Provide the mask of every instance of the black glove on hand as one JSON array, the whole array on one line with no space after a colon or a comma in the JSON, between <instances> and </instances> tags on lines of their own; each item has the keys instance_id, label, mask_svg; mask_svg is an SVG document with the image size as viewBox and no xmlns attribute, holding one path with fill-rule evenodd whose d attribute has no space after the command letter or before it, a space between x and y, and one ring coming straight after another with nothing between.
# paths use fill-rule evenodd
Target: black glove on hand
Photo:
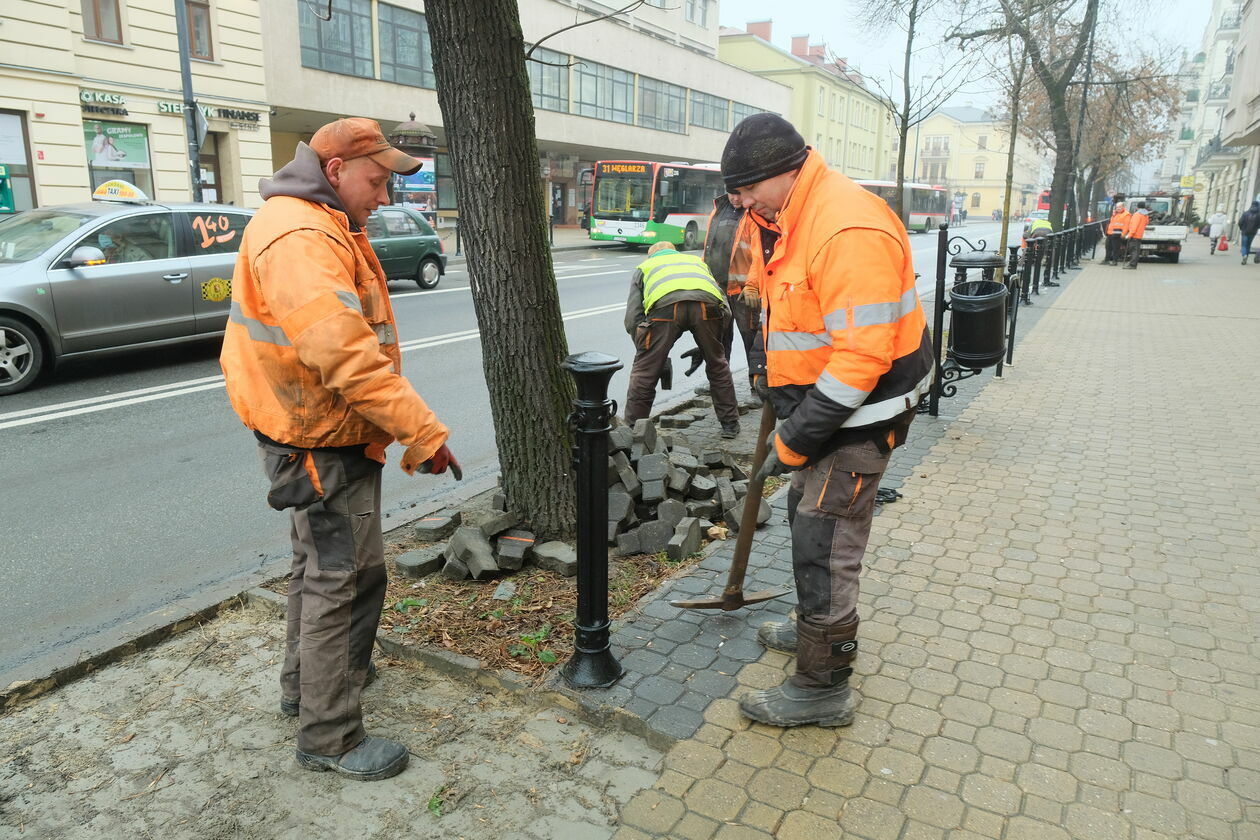
<instances>
[{"instance_id":1,"label":"black glove on hand","mask_svg":"<svg viewBox=\"0 0 1260 840\"><path fill-rule=\"evenodd\" d=\"M799 468L785 464L779 457L776 444L777 432L772 432L767 441L767 451L765 459L761 467L756 474L757 479L763 482L769 477L779 475Z\"/></svg>"},{"instance_id":2,"label":"black glove on hand","mask_svg":"<svg viewBox=\"0 0 1260 840\"><path fill-rule=\"evenodd\" d=\"M703 362L703 354L698 346L681 354L681 358L690 360L690 363L685 372L686 377L692 375L700 366Z\"/></svg>"}]
</instances>

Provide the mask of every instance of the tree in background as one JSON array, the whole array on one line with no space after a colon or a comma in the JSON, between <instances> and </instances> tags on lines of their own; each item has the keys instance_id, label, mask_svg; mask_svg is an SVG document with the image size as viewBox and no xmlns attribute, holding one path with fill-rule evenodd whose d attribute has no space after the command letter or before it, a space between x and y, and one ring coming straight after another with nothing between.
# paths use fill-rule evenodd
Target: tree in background
<instances>
[{"instance_id":1,"label":"tree in background","mask_svg":"<svg viewBox=\"0 0 1260 840\"><path fill-rule=\"evenodd\" d=\"M999 42L1016 37L1027 55L1029 67L1041 90L1051 131L1048 136L1056 153L1050 200L1049 220L1056 229L1063 229L1064 207L1068 201L1075 163L1075 127L1079 121L1070 109L1069 95L1093 37L1100 0L975 0L961 5L965 18L977 17L987 22L977 29L953 28L946 37L964 46Z\"/></svg>"}]
</instances>

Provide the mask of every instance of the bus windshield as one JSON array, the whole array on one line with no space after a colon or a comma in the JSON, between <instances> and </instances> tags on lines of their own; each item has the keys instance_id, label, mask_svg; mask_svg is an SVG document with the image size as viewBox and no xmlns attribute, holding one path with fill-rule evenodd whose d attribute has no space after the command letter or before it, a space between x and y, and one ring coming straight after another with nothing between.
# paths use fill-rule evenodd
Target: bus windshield
<instances>
[{"instance_id":1,"label":"bus windshield","mask_svg":"<svg viewBox=\"0 0 1260 840\"><path fill-rule=\"evenodd\" d=\"M601 163L596 181L594 215L602 218L624 221L647 221L650 214L652 191L652 170L647 164L629 164Z\"/></svg>"}]
</instances>

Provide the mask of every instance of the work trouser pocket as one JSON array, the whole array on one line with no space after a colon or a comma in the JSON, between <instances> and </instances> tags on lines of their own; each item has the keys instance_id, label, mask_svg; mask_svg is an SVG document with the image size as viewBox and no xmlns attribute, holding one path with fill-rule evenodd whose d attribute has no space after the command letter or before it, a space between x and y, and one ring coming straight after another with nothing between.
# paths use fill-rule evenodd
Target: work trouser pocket
<instances>
[{"instance_id":1,"label":"work trouser pocket","mask_svg":"<svg viewBox=\"0 0 1260 840\"><path fill-rule=\"evenodd\" d=\"M322 571L355 572L361 564L365 544L375 532L377 488L380 464L366 457L319 453L315 458L325 495L320 503L312 506L306 511L318 566Z\"/></svg>"},{"instance_id":2,"label":"work trouser pocket","mask_svg":"<svg viewBox=\"0 0 1260 840\"><path fill-rule=\"evenodd\" d=\"M319 501L324 495L312 453L308 450L286 448L260 443L259 447L265 473L270 482L267 498L269 506L278 511L289 509L302 510Z\"/></svg>"},{"instance_id":3,"label":"work trouser pocket","mask_svg":"<svg viewBox=\"0 0 1260 840\"><path fill-rule=\"evenodd\" d=\"M872 513L880 479L887 465L889 454L872 440L842 446L820 466L827 471L813 503L820 511L836 516L847 517L867 517Z\"/></svg>"}]
</instances>

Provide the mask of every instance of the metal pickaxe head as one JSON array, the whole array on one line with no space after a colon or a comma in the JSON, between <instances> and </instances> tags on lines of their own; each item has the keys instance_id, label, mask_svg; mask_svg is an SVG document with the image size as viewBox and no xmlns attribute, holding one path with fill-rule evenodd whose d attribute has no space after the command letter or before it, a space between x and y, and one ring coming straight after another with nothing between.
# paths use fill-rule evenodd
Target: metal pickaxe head
<instances>
[{"instance_id":1,"label":"metal pickaxe head","mask_svg":"<svg viewBox=\"0 0 1260 840\"><path fill-rule=\"evenodd\" d=\"M724 593L723 598L694 600L682 600L670 601L671 605L683 609L718 609L726 611L730 611L750 605L767 601L791 594L791 590L780 588L775 588L745 594L742 590L732 593Z\"/></svg>"}]
</instances>

